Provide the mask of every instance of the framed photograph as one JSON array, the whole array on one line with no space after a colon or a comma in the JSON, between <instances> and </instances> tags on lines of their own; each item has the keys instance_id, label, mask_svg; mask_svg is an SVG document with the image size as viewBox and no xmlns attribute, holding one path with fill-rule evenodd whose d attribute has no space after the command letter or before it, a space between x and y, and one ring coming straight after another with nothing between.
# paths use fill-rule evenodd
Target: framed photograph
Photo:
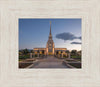
<instances>
[{"instance_id":1,"label":"framed photograph","mask_svg":"<svg viewBox=\"0 0 100 87\"><path fill-rule=\"evenodd\" d=\"M0 87L100 87L100 38L99 40L100 34L100 7L99 5L100 1L96 0L59 0L61 1L53 0L40 0L7 0L9 1L4 0L0 2Z\"/></svg>"},{"instance_id":2,"label":"framed photograph","mask_svg":"<svg viewBox=\"0 0 100 87\"><path fill-rule=\"evenodd\" d=\"M81 19L45 19L28 19L22 18L24 19L19 19L19 68L55 68L67 68L65 69L74 68L81 68L81 48ZM50 20L50 24L49 26L49 22ZM47 36L48 33L48 38ZM48 39L47 41L45 40ZM51 22L52 20L52 24Z\"/></svg>"}]
</instances>

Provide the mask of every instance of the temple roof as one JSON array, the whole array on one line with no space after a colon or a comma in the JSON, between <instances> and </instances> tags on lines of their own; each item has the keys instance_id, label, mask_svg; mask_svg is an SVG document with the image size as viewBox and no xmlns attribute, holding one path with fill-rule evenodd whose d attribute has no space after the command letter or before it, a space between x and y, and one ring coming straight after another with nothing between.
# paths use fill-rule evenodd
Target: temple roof
<instances>
[{"instance_id":1,"label":"temple roof","mask_svg":"<svg viewBox=\"0 0 100 87\"><path fill-rule=\"evenodd\" d=\"M67 50L67 48L55 48L55 50Z\"/></svg>"},{"instance_id":2,"label":"temple roof","mask_svg":"<svg viewBox=\"0 0 100 87\"><path fill-rule=\"evenodd\" d=\"M32 50L46 50L46 48L35 48Z\"/></svg>"}]
</instances>

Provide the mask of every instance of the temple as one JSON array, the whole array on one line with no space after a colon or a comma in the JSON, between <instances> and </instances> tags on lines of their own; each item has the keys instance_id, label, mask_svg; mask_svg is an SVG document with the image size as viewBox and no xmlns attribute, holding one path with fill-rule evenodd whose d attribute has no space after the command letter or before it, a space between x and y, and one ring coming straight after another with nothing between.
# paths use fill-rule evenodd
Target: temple
<instances>
[{"instance_id":1,"label":"temple","mask_svg":"<svg viewBox=\"0 0 100 87\"><path fill-rule=\"evenodd\" d=\"M35 54L37 54L39 52L41 55L43 51L45 55L56 55L57 53L61 53L66 54L66 52L67 48L55 48L54 42L52 38L51 27L51 20L50 23L50 31L48 39L46 46L46 48L35 48L33 49Z\"/></svg>"}]
</instances>

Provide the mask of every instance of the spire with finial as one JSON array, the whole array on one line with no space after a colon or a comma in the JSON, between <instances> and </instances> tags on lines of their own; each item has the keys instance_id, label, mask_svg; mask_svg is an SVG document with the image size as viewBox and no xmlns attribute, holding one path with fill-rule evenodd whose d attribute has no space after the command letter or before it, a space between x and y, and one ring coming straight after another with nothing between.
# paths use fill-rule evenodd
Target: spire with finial
<instances>
[{"instance_id":1,"label":"spire with finial","mask_svg":"<svg viewBox=\"0 0 100 87\"><path fill-rule=\"evenodd\" d=\"M50 23L50 31L49 36L49 40L52 40L51 28L51 20Z\"/></svg>"},{"instance_id":2,"label":"spire with finial","mask_svg":"<svg viewBox=\"0 0 100 87\"><path fill-rule=\"evenodd\" d=\"M50 22L50 36L51 34L51 20Z\"/></svg>"}]
</instances>

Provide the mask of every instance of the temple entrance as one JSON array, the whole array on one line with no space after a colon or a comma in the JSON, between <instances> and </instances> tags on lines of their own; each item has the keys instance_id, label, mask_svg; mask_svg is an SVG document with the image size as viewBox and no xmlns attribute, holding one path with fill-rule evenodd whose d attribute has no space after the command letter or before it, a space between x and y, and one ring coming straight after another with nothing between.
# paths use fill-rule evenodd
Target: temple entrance
<instances>
[{"instance_id":1,"label":"temple entrance","mask_svg":"<svg viewBox=\"0 0 100 87\"><path fill-rule=\"evenodd\" d=\"M48 55L53 55L52 52L48 52Z\"/></svg>"}]
</instances>

